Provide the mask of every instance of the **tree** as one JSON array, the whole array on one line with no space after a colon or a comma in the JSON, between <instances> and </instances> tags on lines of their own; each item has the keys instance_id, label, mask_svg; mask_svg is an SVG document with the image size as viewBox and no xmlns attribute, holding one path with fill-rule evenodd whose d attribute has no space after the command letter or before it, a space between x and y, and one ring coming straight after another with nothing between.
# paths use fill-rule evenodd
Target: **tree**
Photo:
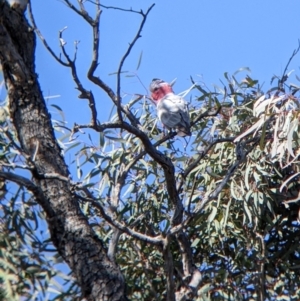
<instances>
[{"instance_id":1,"label":"tree","mask_svg":"<svg viewBox=\"0 0 300 301\"><path fill-rule=\"evenodd\" d=\"M3 294L11 300L20 298L45 300L48 290L54 294L53 299L61 300L141 300L273 300L299 299L299 234L298 213L299 169L298 165L299 143L298 129L299 123L298 86L286 84L289 76L287 67L272 89L263 92L258 81L247 76L238 81L239 74L225 75L226 84L217 91L210 91L192 79L192 87L199 93L190 106L192 138L187 144L173 132L163 135L151 105L143 95L136 95L126 103L121 94L121 77L124 63L138 39L153 5L146 12L126 10L141 16L141 23L136 35L120 62L117 74L116 92L96 75L99 59L99 28L101 9L100 1L95 1L96 16L92 18L81 1L76 5L68 0L63 0L65 4L93 28L93 55L87 75L88 79L107 94L107 98L115 107L115 115L105 122L99 122L94 93L85 87L76 68L76 57L72 60L66 49L62 30L60 36L62 57L55 54L36 26L30 7L31 26L27 21L21 9L11 7L3 0L0 5L0 59L8 95L8 106L1 110L1 184L2 188L1 274ZM71 128L57 121L52 121L40 88L35 69L34 55L36 34L41 38L46 48L62 66L70 69L81 98L88 100L91 118L90 124L76 124ZM62 275L65 282L62 291L54 291L54 284L60 273L56 265L61 260L68 264L73 275ZM64 155L67 151L73 155L78 167L79 183L72 180ZM55 129L64 129L68 133L60 143L55 135ZM50 238L42 232L45 220L50 233ZM88 138L89 143L82 143L80 137Z\"/></svg>"}]
</instances>

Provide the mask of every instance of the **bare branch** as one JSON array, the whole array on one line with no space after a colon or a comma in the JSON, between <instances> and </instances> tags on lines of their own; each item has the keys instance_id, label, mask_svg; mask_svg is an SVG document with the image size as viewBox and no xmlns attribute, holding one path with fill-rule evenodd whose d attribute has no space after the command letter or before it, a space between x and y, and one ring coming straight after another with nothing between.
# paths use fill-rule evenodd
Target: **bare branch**
<instances>
[{"instance_id":1,"label":"bare branch","mask_svg":"<svg viewBox=\"0 0 300 301\"><path fill-rule=\"evenodd\" d=\"M195 268L190 281L187 286L182 286L180 290L176 292L176 301L182 301L191 300L192 296L197 296L197 292L201 283L202 277L201 273L200 272L197 268Z\"/></svg>"},{"instance_id":2,"label":"bare branch","mask_svg":"<svg viewBox=\"0 0 300 301\"><path fill-rule=\"evenodd\" d=\"M217 116L222 108L222 106L219 106L215 111L211 111L211 109L210 108L203 113L199 115L196 119L191 122L191 126L193 126L200 120L206 117L208 117Z\"/></svg>"},{"instance_id":3,"label":"bare branch","mask_svg":"<svg viewBox=\"0 0 300 301\"><path fill-rule=\"evenodd\" d=\"M111 193L111 202L112 206L115 210L117 209L119 205L121 189L122 189L125 183L125 181L129 171L129 169L126 170L125 164L122 162L119 166L120 173L116 181ZM108 251L108 255L111 260L115 261L115 255L117 251L117 247L121 232L120 230L114 227L113 228L113 233L111 239L109 243ZM114 211L111 215L112 218L117 219L117 216Z\"/></svg>"},{"instance_id":4,"label":"bare branch","mask_svg":"<svg viewBox=\"0 0 300 301\"><path fill-rule=\"evenodd\" d=\"M93 28L93 58L87 75L90 80L101 88L106 92L117 108L119 118L122 122L122 112L127 116L130 121L132 125L136 126L140 123L135 116L131 112L128 108L121 105L120 84L120 75L122 71L123 64L130 53L132 48L136 42L139 37L145 23L147 17L151 10L155 4L154 4L148 9L146 13L139 12L143 17L139 30L132 42L130 44L119 65L117 77L117 93L115 94L113 90L103 81L99 77L95 77L94 73L98 65L99 55L99 47L100 39L99 26L101 13L99 1L91 2L97 5L97 11L96 16L94 20L89 16L84 7L83 4L80 4L80 9L76 8L69 0L64 0L65 3L74 11L79 15L83 17ZM95 110L93 110L94 107L92 102L90 100L90 106L92 111L93 119L92 124L95 124Z\"/></svg>"},{"instance_id":5,"label":"bare branch","mask_svg":"<svg viewBox=\"0 0 300 301\"><path fill-rule=\"evenodd\" d=\"M131 8L130 9L126 9L118 7L110 6L106 6L102 4L100 6L106 9L112 9L128 12L140 14L144 16L144 14L142 10L138 11L134 10ZM88 0L89 2L94 3L93 1L89 0Z\"/></svg>"},{"instance_id":6,"label":"bare branch","mask_svg":"<svg viewBox=\"0 0 300 301\"><path fill-rule=\"evenodd\" d=\"M67 60L67 63L62 60L55 53L49 45L39 30L36 24L33 16L31 4L29 4L29 16L34 28L34 29L39 37L46 48L55 59L61 64L66 67L71 68L73 79L77 85L77 89L82 93L78 97L88 99L89 103L89 108L90 106L92 116L91 120L91 124L96 124L97 120L97 113L95 104L95 100L92 92L85 89L82 84L78 77L75 64L77 52L77 45L75 42L75 51L74 58L75 59L71 60L65 49L64 45L65 45L62 41L62 34L65 28L59 32L60 45L62 49L64 55ZM82 8L82 13L78 13L85 17L85 18L91 25L94 22L90 22L90 18L87 18L87 12ZM75 7L67 0L68 5L74 10L76 11Z\"/></svg>"},{"instance_id":7,"label":"bare branch","mask_svg":"<svg viewBox=\"0 0 300 301\"><path fill-rule=\"evenodd\" d=\"M122 231L117 228L116 228L112 226L113 230L113 232L110 240L109 243L107 254L111 261L116 262L115 255L117 251L117 250L119 239L122 233Z\"/></svg>"},{"instance_id":8,"label":"bare branch","mask_svg":"<svg viewBox=\"0 0 300 301\"><path fill-rule=\"evenodd\" d=\"M79 15L83 17L90 25L93 25L94 21L89 15L85 9L83 5L84 4L80 5L80 10L73 5L69 0L63 0L69 7Z\"/></svg>"},{"instance_id":9,"label":"bare branch","mask_svg":"<svg viewBox=\"0 0 300 301\"><path fill-rule=\"evenodd\" d=\"M78 195L77 196L78 198L84 201L88 201L89 202L99 210L101 215L109 224L132 237L145 242L155 245L161 245L163 240L162 240L161 236L151 237L141 233L137 232L134 230L112 218L106 213L104 209L99 202L97 202L94 198L88 197L82 197ZM80 189L85 192L87 191L84 189Z\"/></svg>"},{"instance_id":10,"label":"bare branch","mask_svg":"<svg viewBox=\"0 0 300 301\"><path fill-rule=\"evenodd\" d=\"M96 70L99 63L99 53L100 33L99 28L101 12L100 7L99 1L94 2L97 6L97 11L96 16L94 21L91 25L93 29L93 56L91 64L87 74L88 79L96 85L105 91L116 106L119 110L118 112L120 121L122 118L121 112L123 112L134 126L138 126L139 122L135 116L131 112L127 107L123 107L119 105L118 97L112 89L103 81L99 77L93 76Z\"/></svg>"},{"instance_id":11,"label":"bare branch","mask_svg":"<svg viewBox=\"0 0 300 301\"><path fill-rule=\"evenodd\" d=\"M87 14L87 12L86 11L82 0L77 0L79 6L82 13Z\"/></svg>"},{"instance_id":12,"label":"bare branch","mask_svg":"<svg viewBox=\"0 0 300 301\"><path fill-rule=\"evenodd\" d=\"M155 5L155 3L153 3L144 15L144 13L141 13L143 17L143 18L138 31L132 42L130 43L128 48L121 60L119 66L117 73L117 108L120 121L121 119L122 121L121 110L121 97L120 93L121 85L121 74L124 62L129 55L131 51L137 40L141 37L141 33L145 23L148 15L152 9Z\"/></svg>"},{"instance_id":13,"label":"bare branch","mask_svg":"<svg viewBox=\"0 0 300 301\"><path fill-rule=\"evenodd\" d=\"M40 193L39 187L34 184L33 182L26 178L13 173L8 172L4 172L0 171L0 177L13 182L28 189L30 192L39 193Z\"/></svg>"},{"instance_id":14,"label":"bare branch","mask_svg":"<svg viewBox=\"0 0 300 301\"><path fill-rule=\"evenodd\" d=\"M68 63L67 67L69 67L70 68L72 73L73 79L77 86L77 88L81 93L78 97L82 99L87 99L89 103L89 108L90 106L92 116L91 121L92 126L97 124L97 113L94 95L93 95L92 91L87 91L89 90L85 89L78 76L76 67L75 62L76 58L76 54L73 60L70 58L65 48L65 44L62 36L63 32L66 28L63 29L59 31L59 36L60 44L63 54L65 57ZM75 44L75 55L77 51L77 44Z\"/></svg>"},{"instance_id":15,"label":"bare branch","mask_svg":"<svg viewBox=\"0 0 300 301\"><path fill-rule=\"evenodd\" d=\"M34 31L35 31L45 47L50 53L54 58L54 59L62 65L68 67L69 65L60 59L55 53L49 45L38 28L35 21L32 11L31 1L28 5L29 17L31 22L33 26Z\"/></svg>"},{"instance_id":16,"label":"bare branch","mask_svg":"<svg viewBox=\"0 0 300 301\"><path fill-rule=\"evenodd\" d=\"M300 48L300 40L298 40L298 46L293 52L285 68L282 76L279 82L281 86L282 84L283 86L283 83L287 80L287 76L286 73L289 65L298 52L299 52Z\"/></svg>"},{"instance_id":17,"label":"bare branch","mask_svg":"<svg viewBox=\"0 0 300 301\"><path fill-rule=\"evenodd\" d=\"M144 132L137 128L131 125L124 121L123 122L117 121L119 122L111 122L95 125L97 126L85 125L74 125L74 133L81 128L92 128L97 131L101 132L106 129L111 128L118 128L126 130L139 138L143 144L146 152L148 154L162 167L165 175L167 190L171 201L175 209L175 212L172 219L172 224L176 225L182 221L183 207L181 200L180 200L178 192L176 188L175 169L173 164L170 158L166 156L158 150L156 148L151 142L148 136Z\"/></svg>"},{"instance_id":18,"label":"bare branch","mask_svg":"<svg viewBox=\"0 0 300 301\"><path fill-rule=\"evenodd\" d=\"M0 178L13 182L19 185L24 187L34 195L36 200L42 207L46 209L48 213L53 211L51 207L45 197L41 189L31 181L28 179L22 176L15 174L16 173L6 172L0 171Z\"/></svg>"},{"instance_id":19,"label":"bare branch","mask_svg":"<svg viewBox=\"0 0 300 301\"><path fill-rule=\"evenodd\" d=\"M97 1L97 9L96 16L94 20L94 22L92 26L93 30L93 48L92 46L93 51L93 55L91 64L87 75L90 80L93 78L93 75L99 63L98 61L99 59L99 53L100 33L99 28L101 12L99 4L99 1ZM107 89L104 85L103 90L105 91L109 94L111 94L111 91L107 90Z\"/></svg>"}]
</instances>

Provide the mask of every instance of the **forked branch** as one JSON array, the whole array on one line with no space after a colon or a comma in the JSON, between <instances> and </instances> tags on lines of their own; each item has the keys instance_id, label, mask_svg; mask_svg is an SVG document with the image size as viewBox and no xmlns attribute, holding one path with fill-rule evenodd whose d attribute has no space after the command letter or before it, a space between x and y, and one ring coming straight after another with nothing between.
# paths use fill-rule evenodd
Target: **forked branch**
<instances>
[{"instance_id":1,"label":"forked branch","mask_svg":"<svg viewBox=\"0 0 300 301\"><path fill-rule=\"evenodd\" d=\"M118 101L117 105L119 116L120 118L121 108L121 90L120 92L121 86L121 74L124 63L126 59L129 55L132 49L137 41L141 36L141 33L142 31L148 15L152 9L155 5L154 2L148 9L145 14L141 11L142 19L142 21L138 30L134 38L131 43L130 43L128 48L121 60L119 66L117 73L117 97Z\"/></svg>"}]
</instances>

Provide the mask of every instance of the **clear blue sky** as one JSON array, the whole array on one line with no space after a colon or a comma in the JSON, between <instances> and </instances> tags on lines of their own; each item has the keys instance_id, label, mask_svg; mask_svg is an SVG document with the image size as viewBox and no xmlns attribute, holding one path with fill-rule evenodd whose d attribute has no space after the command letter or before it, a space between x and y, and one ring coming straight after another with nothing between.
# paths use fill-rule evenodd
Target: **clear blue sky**
<instances>
[{"instance_id":1,"label":"clear blue sky","mask_svg":"<svg viewBox=\"0 0 300 301\"><path fill-rule=\"evenodd\" d=\"M175 92L183 91L191 85L189 77L201 80L210 88L215 84L221 85L219 79L223 79L224 72L232 73L242 67L249 67L252 72L251 76L265 83L267 89L273 74L281 75L292 52L297 46L300 35L300 25L299 21L300 5L299 0L254 0L250 1L230 0L192 0L186 1L179 0L175 1L158 1L149 16L142 34L125 65L124 70L135 71L140 53L143 51L143 59L137 74L147 88L152 78L157 77L170 81L177 77ZM73 52L73 41L80 40L78 55L78 71L84 83L91 56L91 29L77 15L72 12L60 0L31 0L37 24L50 45L59 53L58 31L68 25L64 35L69 50ZM120 60L130 42L135 35L141 19L139 15L113 10L103 9L101 24L101 39L100 64L96 73L115 89L115 77L108 74L116 71ZM68 120L89 121L89 112L85 101L77 99L77 93L72 82L69 70L58 65L38 41L37 54L37 68L43 92L46 96L60 94L60 98L50 101L62 107ZM111 103L104 93L98 92L95 86L87 83L87 87L95 92L101 121L106 120L111 108ZM148 0L140 1L131 1L111 0L101 2L106 5L145 10L154 2ZM136 78L123 78L122 89L124 93L146 93ZM288 70L294 69L299 74L300 53L293 61ZM123 102L130 101L126 97ZM86 4L92 9L92 4Z\"/></svg>"}]
</instances>

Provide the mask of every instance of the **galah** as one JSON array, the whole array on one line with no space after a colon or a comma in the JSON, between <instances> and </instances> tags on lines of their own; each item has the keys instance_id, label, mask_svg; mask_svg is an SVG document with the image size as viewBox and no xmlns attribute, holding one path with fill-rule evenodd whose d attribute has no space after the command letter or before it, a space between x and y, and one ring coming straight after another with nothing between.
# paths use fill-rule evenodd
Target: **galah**
<instances>
[{"instance_id":1,"label":"galah","mask_svg":"<svg viewBox=\"0 0 300 301\"><path fill-rule=\"evenodd\" d=\"M150 85L150 89L152 101L156 105L158 118L167 129L177 128L177 135L183 137L191 135L190 128L190 121L187 102L180 96L175 94L174 93L170 84L160 79L153 79Z\"/></svg>"}]
</instances>

